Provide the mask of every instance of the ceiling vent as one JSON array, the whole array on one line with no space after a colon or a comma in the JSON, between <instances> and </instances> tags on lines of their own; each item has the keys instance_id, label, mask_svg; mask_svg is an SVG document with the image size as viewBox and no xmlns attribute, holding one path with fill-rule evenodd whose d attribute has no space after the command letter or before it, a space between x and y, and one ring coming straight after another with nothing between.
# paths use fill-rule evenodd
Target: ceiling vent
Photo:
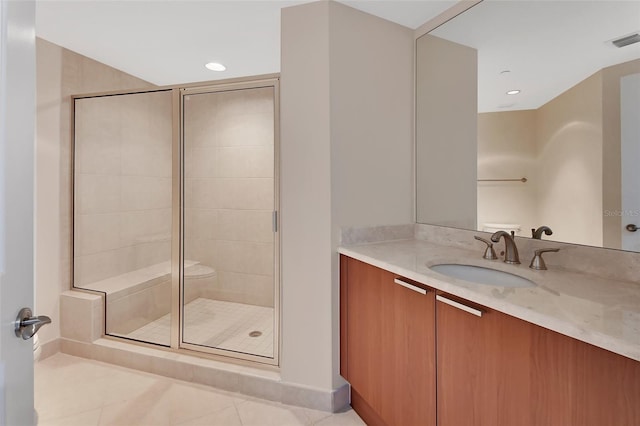
<instances>
[{"instance_id":1,"label":"ceiling vent","mask_svg":"<svg viewBox=\"0 0 640 426\"><path fill-rule=\"evenodd\" d=\"M634 34L628 35L612 41L612 44L619 48L639 42L640 42L640 34L636 33Z\"/></svg>"}]
</instances>

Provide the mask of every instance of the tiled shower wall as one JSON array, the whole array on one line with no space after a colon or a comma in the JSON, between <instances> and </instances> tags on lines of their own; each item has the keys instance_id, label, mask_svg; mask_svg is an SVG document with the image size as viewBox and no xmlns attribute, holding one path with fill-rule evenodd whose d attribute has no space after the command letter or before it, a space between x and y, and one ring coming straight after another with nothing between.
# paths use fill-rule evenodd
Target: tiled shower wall
<instances>
[{"instance_id":1,"label":"tiled shower wall","mask_svg":"<svg viewBox=\"0 0 640 426\"><path fill-rule=\"evenodd\" d=\"M91 283L170 260L171 237L172 116L171 91L82 99L76 101L75 249L74 257L75 287L91 287Z\"/></svg>"},{"instance_id":2,"label":"tiled shower wall","mask_svg":"<svg viewBox=\"0 0 640 426\"><path fill-rule=\"evenodd\" d=\"M274 117L273 88L252 89L190 95L185 98L185 258L213 267L218 277L212 295L215 299L273 307L274 293L274 235L272 231L272 213L274 209Z\"/></svg>"}]
</instances>

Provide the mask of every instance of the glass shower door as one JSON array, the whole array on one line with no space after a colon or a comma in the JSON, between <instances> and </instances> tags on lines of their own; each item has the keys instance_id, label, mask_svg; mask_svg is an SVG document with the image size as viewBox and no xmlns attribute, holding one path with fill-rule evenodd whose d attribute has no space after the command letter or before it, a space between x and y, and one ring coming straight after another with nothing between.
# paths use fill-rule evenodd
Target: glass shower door
<instances>
[{"instance_id":1,"label":"glass shower door","mask_svg":"<svg viewBox=\"0 0 640 426\"><path fill-rule=\"evenodd\" d=\"M240 85L219 89L184 89L182 97L183 119L183 199L182 216L183 232L181 305L181 347L216 353L228 354L269 363L277 363L277 242L274 216L277 203L277 177L275 172L276 110L276 81L264 84Z\"/></svg>"},{"instance_id":2,"label":"glass shower door","mask_svg":"<svg viewBox=\"0 0 640 426\"><path fill-rule=\"evenodd\" d=\"M172 229L172 119L173 104L171 89L157 91L87 96L74 98L74 162L73 287L103 293L105 297L105 333L109 335L171 347L170 319L172 294L171 259ZM101 337L98 329L94 337Z\"/></svg>"}]
</instances>

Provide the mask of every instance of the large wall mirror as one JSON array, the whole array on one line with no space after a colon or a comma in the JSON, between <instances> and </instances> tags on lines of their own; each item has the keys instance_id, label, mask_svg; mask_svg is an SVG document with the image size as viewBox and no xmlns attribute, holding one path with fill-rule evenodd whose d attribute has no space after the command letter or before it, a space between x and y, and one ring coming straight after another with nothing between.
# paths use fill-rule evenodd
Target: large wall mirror
<instances>
[{"instance_id":1,"label":"large wall mirror","mask_svg":"<svg viewBox=\"0 0 640 426\"><path fill-rule=\"evenodd\" d=\"M487 231L504 229L525 237L532 237L532 229L547 225L553 233L543 239L640 252L640 1L497 1L485 0L417 40L416 75L416 200L417 222Z\"/></svg>"}]
</instances>

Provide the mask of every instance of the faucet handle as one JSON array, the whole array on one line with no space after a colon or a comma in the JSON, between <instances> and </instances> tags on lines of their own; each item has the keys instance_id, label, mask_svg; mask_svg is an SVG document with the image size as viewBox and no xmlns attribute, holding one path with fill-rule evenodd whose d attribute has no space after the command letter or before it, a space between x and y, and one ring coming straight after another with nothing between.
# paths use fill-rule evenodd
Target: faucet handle
<instances>
[{"instance_id":1,"label":"faucet handle","mask_svg":"<svg viewBox=\"0 0 640 426\"><path fill-rule=\"evenodd\" d=\"M489 260L494 260L498 259L498 258L493 247L493 242L478 236L474 236L475 239L483 242L487 245L483 258Z\"/></svg>"},{"instance_id":2,"label":"faucet handle","mask_svg":"<svg viewBox=\"0 0 640 426\"><path fill-rule=\"evenodd\" d=\"M543 258L542 259L542 254L546 252L557 252L561 249L557 248L548 248L546 249L539 249L534 251L534 256L529 267L536 270L547 270L547 268Z\"/></svg>"}]
</instances>

